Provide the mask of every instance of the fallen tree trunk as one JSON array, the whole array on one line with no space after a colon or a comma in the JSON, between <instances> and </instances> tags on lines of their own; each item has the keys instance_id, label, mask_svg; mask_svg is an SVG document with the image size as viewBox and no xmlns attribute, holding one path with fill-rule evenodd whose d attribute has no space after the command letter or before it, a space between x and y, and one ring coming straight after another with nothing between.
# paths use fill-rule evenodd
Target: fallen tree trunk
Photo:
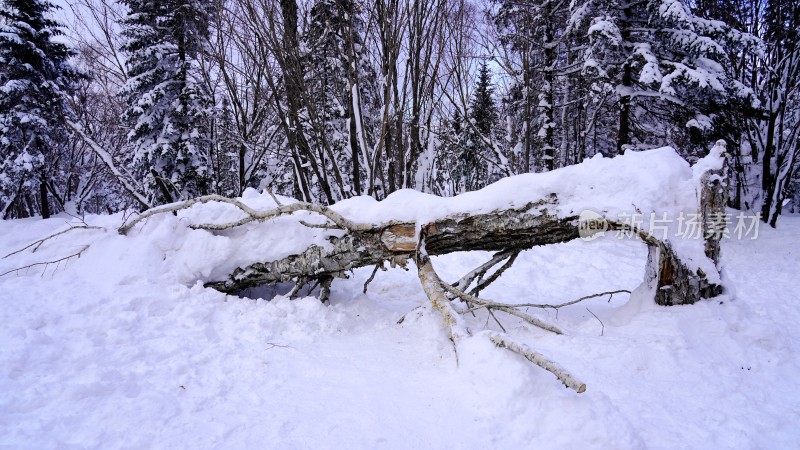
<instances>
[{"instance_id":1,"label":"fallen tree trunk","mask_svg":"<svg viewBox=\"0 0 800 450\"><path fill-rule=\"evenodd\" d=\"M471 335L461 313L483 309L504 329L492 311L499 311L558 335L564 331L518 309L523 306L486 301L478 297L480 291L497 279L514 262L519 252L536 246L568 242L578 238L593 239L595 234L608 231L627 232L649 246L645 281L658 305L690 304L722 293L718 264L720 255L720 226L725 211L727 172L724 142L719 142L707 157L691 168L670 148L629 154L609 160L595 158L581 165L542 174L524 175L454 199L435 199L416 193L413 201L397 202L402 207L420 209L416 215L388 203L392 196L372 207L386 210L382 220L373 220L345 203L329 206L298 202L283 205L271 192L275 207L261 211L239 200L208 196L150 210L118 229L124 235L151 217L173 213L213 202L238 209L238 218L229 222L189 224L189 228L235 239L235 234L225 234L242 226L252 227L246 233L258 232L258 225L282 219L277 240L287 235L305 236L297 251L272 257L251 256L254 261L232 267L226 279L204 280L206 286L229 293L265 284L295 280L294 294L305 284L314 281L322 287L321 300L326 301L332 279L345 277L347 272L360 267L416 264L421 285L434 310L438 312L457 353L459 341ZM636 204L647 205L652 218L664 206L673 213L692 211L701 218L702 240L680 237L660 238L654 232L656 226L622 221L624 208L631 207L641 214ZM496 251L494 257L451 285L444 283L433 268L430 256L473 250ZM556 375L568 387L582 393L586 386L560 367L506 334L492 333L486 336L496 345L519 354ZM643 197L636 197L637 183L648 186ZM451 303L458 298L469 306L461 311ZM597 212L585 216L585 204L591 204ZM325 219L324 223L308 222L314 215ZM496 207L471 204L490 200ZM262 237L269 240L273 235L266 231ZM313 236L306 236L309 229L315 229ZM424 210L440 207L442 212ZM637 172L659 170L653 174ZM502 263L491 275L487 273Z\"/></svg>"},{"instance_id":2,"label":"fallen tree trunk","mask_svg":"<svg viewBox=\"0 0 800 450\"><path fill-rule=\"evenodd\" d=\"M417 257L421 236L425 236L425 250L431 256L471 250L500 251L515 254L535 246L567 242L587 235L585 218L576 210L578 190L563 181L578 185L588 198L598 203L615 194L616 184L604 186L596 180L597 174L577 166L568 169L512 180L514 190L501 190L513 200L495 202L501 207L479 212L462 206L450 212L426 214L424 218L390 220L369 223L361 221L357 214L338 212L335 207L298 202L283 205L273 196L277 204L273 209L257 210L238 200L209 196L149 210L119 229L124 235L144 220L167 211L173 213L201 204L214 202L231 205L246 215L228 223L194 224L189 227L219 233L248 224L263 222L282 217L292 218L281 232L292 235L292 227L319 228L322 238L291 254L282 257L257 261L233 268L226 280L206 280L206 286L230 293L265 284L295 280L325 281L346 276L346 272L362 267L406 264ZM694 210L702 223L702 241L688 245L679 238L660 239L644 226L620 222L609 205L595 204L593 220L594 231L622 230L634 233L650 247L646 281L654 291L655 301L663 305L686 304L717 295L722 291L718 269L720 228L726 202L725 189L727 173L724 142L720 141L707 157L691 168L682 166L677 174L665 170L664 179L654 183L675 184L675 177L687 178L671 189L679 192L657 192L658 197L638 199L632 194L628 204L634 207L643 201L658 204L674 205L684 201L683 209ZM656 156L679 160L668 164L686 164L669 148L671 154L659 150L596 162L607 173L620 169L619 177L624 177L625 164L634 161L649 169L664 161L648 162L646 158ZM542 183L522 202L516 192L548 176L553 178L554 192L546 190L548 183ZM310 215L325 217L326 223L308 223ZM649 180L635 174L627 184L643 183ZM437 206L448 206L450 199L439 199ZM476 294L497 276L476 287ZM568 195L559 191L569 187ZM299 213L305 213L304 217L293 218ZM569 170L585 176L574 176Z\"/></svg>"},{"instance_id":3,"label":"fallen tree trunk","mask_svg":"<svg viewBox=\"0 0 800 450\"><path fill-rule=\"evenodd\" d=\"M234 200L224 200L241 209L248 216L229 224L201 224L192 226L217 232L255 221L261 221L302 211L321 215L328 220L327 224L310 224L298 218L297 226L321 228L326 232L325 243L311 244L295 254L269 261L260 261L234 269L226 280L209 280L206 286L229 293L264 284L294 280L322 280L345 277L347 272L357 268L385 264L406 266L407 262L416 258L420 236L425 235L427 254L432 256L471 250L518 252L536 246L567 242L586 235L586 224L580 214L563 214L563 203L558 193L550 193L537 198L530 198L522 207L510 207L482 213L465 213L445 214L423 223L402 220L373 224L357 222L321 205L296 203L261 212L252 209ZM596 219L603 221L598 231L628 230L649 246L646 282L653 289L656 303L663 305L688 304L721 294L722 289L718 270L720 233L727 199L724 195L727 176L724 142L720 141L707 158L696 165L690 181L697 184L699 204L693 205L701 223L702 239L695 247L708 259L707 263L698 262L698 254L688 254L675 246L681 239L660 239L643 227L611 220L598 212ZM220 196L189 200L188 205L220 200ZM163 208L164 212L179 210L181 205ZM125 233L132 228L132 222L121 229ZM603 205L596 205L601 212Z\"/></svg>"},{"instance_id":4,"label":"fallen tree trunk","mask_svg":"<svg viewBox=\"0 0 800 450\"><path fill-rule=\"evenodd\" d=\"M229 293L260 285L302 279L318 280L343 277L351 270L386 263L403 266L415 258L420 232L426 236L427 255L435 256L462 251L522 251L536 246L568 242L580 237L582 226L579 216L558 217L547 213L547 206L554 207L558 198L554 195L518 208L483 214L449 217L420 226L415 223L397 223L381 227L349 230L342 236L337 236L333 229L326 245L311 245L303 252L274 261L254 263L234 270L226 281L209 281L205 286ZM669 242L660 240L644 231L636 229L636 233L649 248L646 282L654 289L656 303L663 305L688 304L721 294L721 284L709 280L707 274L683 261ZM608 230L624 230L631 228L608 220ZM713 262L718 263L719 252L717 241Z\"/></svg>"},{"instance_id":5,"label":"fallen tree trunk","mask_svg":"<svg viewBox=\"0 0 800 450\"><path fill-rule=\"evenodd\" d=\"M343 277L346 272L356 268L378 265L387 262L393 265L404 265L414 257L418 244L417 223L396 223L387 226L354 230L346 229L347 233L339 238L332 230L328 245L314 245L299 254L275 261L258 263L234 270L228 280L207 283L207 286L226 292L234 292L247 288L264 284L292 280L298 278ZM579 237L578 216L560 218L546 213L529 213L557 204L557 198L553 195L548 198L529 203L521 208L512 209L485 214L454 216L423 225L420 229L427 236L426 247L429 255L441 255L461 251L481 250L498 251L508 248L528 249L534 246L566 242Z\"/></svg>"}]
</instances>

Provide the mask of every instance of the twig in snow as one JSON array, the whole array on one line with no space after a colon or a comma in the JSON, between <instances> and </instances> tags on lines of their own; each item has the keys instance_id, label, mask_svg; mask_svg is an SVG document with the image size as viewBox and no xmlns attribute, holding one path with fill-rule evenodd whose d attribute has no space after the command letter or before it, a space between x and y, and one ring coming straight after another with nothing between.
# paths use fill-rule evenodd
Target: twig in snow
<instances>
[{"instance_id":1,"label":"twig in snow","mask_svg":"<svg viewBox=\"0 0 800 450\"><path fill-rule=\"evenodd\" d=\"M606 295L612 295L618 293L626 293L630 294L632 292L622 289L618 290L598 293L585 296L578 299L560 304L539 304L531 303L511 304L501 303L485 300L482 302L493 307L510 307L512 308L525 307L548 308L557 310L563 307L572 305L588 299L594 298Z\"/></svg>"},{"instance_id":2,"label":"twig in snow","mask_svg":"<svg viewBox=\"0 0 800 450\"><path fill-rule=\"evenodd\" d=\"M507 330L505 328L496 317L491 309L487 309L487 310L489 314L494 320L497 324L502 330L503 332L507 332Z\"/></svg>"},{"instance_id":3,"label":"twig in snow","mask_svg":"<svg viewBox=\"0 0 800 450\"><path fill-rule=\"evenodd\" d=\"M586 310L596 318L601 325L601 332L600 336L603 336L604 332L604 325L602 321L587 307Z\"/></svg>"},{"instance_id":4,"label":"twig in snow","mask_svg":"<svg viewBox=\"0 0 800 450\"><path fill-rule=\"evenodd\" d=\"M396 323L397 324L399 325L403 323L405 320L408 314L409 314L415 310L416 310L422 307L421 306L417 306L401 316Z\"/></svg>"},{"instance_id":5,"label":"twig in snow","mask_svg":"<svg viewBox=\"0 0 800 450\"><path fill-rule=\"evenodd\" d=\"M5 259L11 256L22 252L32 247L31 253L35 253L36 250L48 240L52 239L56 237L76 229L104 229L101 227L84 225L86 226L71 226L70 228L57 232L45 237L38 240L22 248L12 252L4 256L0 259Z\"/></svg>"},{"instance_id":6,"label":"twig in snow","mask_svg":"<svg viewBox=\"0 0 800 450\"><path fill-rule=\"evenodd\" d=\"M31 264L7 271L1 274L0 273L0 277L16 272L37 266L44 265L46 270L47 266L51 264L56 264L65 261L74 257L80 257L85 250L89 248L89 245L86 245L79 251L73 254L55 260L49 261L40 262Z\"/></svg>"},{"instance_id":7,"label":"twig in snow","mask_svg":"<svg viewBox=\"0 0 800 450\"><path fill-rule=\"evenodd\" d=\"M270 346L266 348L269 349L271 349L276 347L281 348L289 348L294 349L294 347L287 345L278 344L270 342L265 343Z\"/></svg>"},{"instance_id":8,"label":"twig in snow","mask_svg":"<svg viewBox=\"0 0 800 450\"><path fill-rule=\"evenodd\" d=\"M376 264L372 273L368 279L366 281L363 288L363 293L366 294L367 292L368 286L373 280L378 270L379 269L386 270L383 266L383 262L379 263L381 264Z\"/></svg>"}]
</instances>

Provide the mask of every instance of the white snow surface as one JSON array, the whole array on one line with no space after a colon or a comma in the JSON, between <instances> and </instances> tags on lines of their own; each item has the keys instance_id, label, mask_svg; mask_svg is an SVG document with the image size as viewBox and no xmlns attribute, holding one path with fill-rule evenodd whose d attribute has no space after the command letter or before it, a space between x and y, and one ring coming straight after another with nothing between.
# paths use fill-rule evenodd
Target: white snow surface
<instances>
[{"instance_id":1,"label":"white snow surface","mask_svg":"<svg viewBox=\"0 0 800 450\"><path fill-rule=\"evenodd\" d=\"M28 449L59 448L446 448L485 449L796 448L800 438L800 308L796 300L796 275L800 266L800 217L782 217L777 230L761 227L758 239L722 241L726 295L690 306L660 307L643 296L622 294L591 299L556 312L531 308L527 311L566 330L558 337L508 316L497 316L510 334L563 366L588 386L582 395L565 388L554 376L513 353L495 347L482 335L465 339L458 347L458 361L437 314L429 308L413 267L379 272L365 295L361 290L372 269L355 270L350 279L334 281L329 307L311 296L289 301L283 288L252 290L245 299L204 288L198 279L213 274L228 253L234 232L222 237L184 228L202 211L206 221L232 214L214 204L183 215L154 218L127 238L114 232L123 216L89 216L84 221L110 230L77 230L0 261L0 272L73 254L90 244L80 257L44 267L38 266L0 277L0 447ZM612 289L634 289L643 281L646 245L610 235L590 242L580 241L529 249L483 296L497 301L557 303ZM61 216L47 220L0 221L0 257L77 222L73 217ZM453 281L490 257L488 253L474 252L434 258L434 265L445 280ZM278 255L300 237L281 235L278 220L253 226L275 226L259 238ZM358 198L347 207L383 221L378 204ZM465 317L472 331L500 328L482 312ZM439 201L405 191L390 199L397 209L405 201ZM251 192L250 205L268 200ZM688 165L678 175L693 177Z\"/></svg>"}]
</instances>

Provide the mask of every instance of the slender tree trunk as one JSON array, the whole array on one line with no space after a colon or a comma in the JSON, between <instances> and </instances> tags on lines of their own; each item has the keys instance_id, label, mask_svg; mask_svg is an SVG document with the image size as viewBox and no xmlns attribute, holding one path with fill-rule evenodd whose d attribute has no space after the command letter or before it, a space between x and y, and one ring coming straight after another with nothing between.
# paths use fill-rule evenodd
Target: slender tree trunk
<instances>
[{"instance_id":1,"label":"slender tree trunk","mask_svg":"<svg viewBox=\"0 0 800 450\"><path fill-rule=\"evenodd\" d=\"M524 167L522 173L528 173L531 169L531 156L533 148L532 141L532 133L531 126L533 119L533 99L531 98L532 86L531 78L530 55L526 39L526 45L522 63L524 94L523 92L524 110L523 124L524 142Z\"/></svg>"},{"instance_id":2,"label":"slender tree trunk","mask_svg":"<svg viewBox=\"0 0 800 450\"><path fill-rule=\"evenodd\" d=\"M620 98L619 103L619 124L616 149L618 154L623 154L627 145L631 143L630 136L630 120L631 122L630 114L631 98L627 92L624 92ZM623 89L627 91L632 85L632 71L630 61L626 60L623 64L623 70L621 82ZM622 41L627 42L630 37L628 18L630 17L630 7L623 9L622 18L622 23L619 28L621 33Z\"/></svg>"},{"instance_id":3,"label":"slender tree trunk","mask_svg":"<svg viewBox=\"0 0 800 450\"><path fill-rule=\"evenodd\" d=\"M239 145L238 164L238 195L241 196L246 186L247 181L245 177L245 161L247 146L243 143Z\"/></svg>"},{"instance_id":4,"label":"slender tree trunk","mask_svg":"<svg viewBox=\"0 0 800 450\"><path fill-rule=\"evenodd\" d=\"M299 117L300 109L300 102L303 97L303 71L297 54L299 43L297 35L298 15L298 8L295 0L281 0L280 4L283 17L283 65L284 83L286 91L288 126L288 140L291 148L296 148L300 159L300 165L296 168L302 173L309 166L315 174L321 189L328 203L332 203L335 201L329 185L321 173L319 165L305 137L302 122Z\"/></svg>"},{"instance_id":5,"label":"slender tree trunk","mask_svg":"<svg viewBox=\"0 0 800 450\"><path fill-rule=\"evenodd\" d=\"M48 198L47 181L44 175L41 175L39 182L39 189L40 203L42 218L46 219L50 218L51 214L49 206Z\"/></svg>"},{"instance_id":6,"label":"slender tree trunk","mask_svg":"<svg viewBox=\"0 0 800 450\"><path fill-rule=\"evenodd\" d=\"M626 146L630 143L630 104L631 100L629 96L625 94L620 98L619 103L620 112L619 113L619 124L616 149L618 154L623 154ZM626 62L623 68L622 87L628 87L631 85L631 70L630 65Z\"/></svg>"},{"instance_id":7,"label":"slender tree trunk","mask_svg":"<svg viewBox=\"0 0 800 450\"><path fill-rule=\"evenodd\" d=\"M555 78L554 74L557 55L556 49L554 47L552 26L549 21L546 27L544 56L545 58L544 77L547 84L544 94L545 101L544 112L545 123L544 152L545 166L546 170L551 171L555 168L555 150L554 127L555 123L554 114L554 102Z\"/></svg>"},{"instance_id":8,"label":"slender tree trunk","mask_svg":"<svg viewBox=\"0 0 800 450\"><path fill-rule=\"evenodd\" d=\"M173 203L174 199L169 190L166 184L164 183L163 178L159 172L155 168L151 168L150 172L153 177L156 184L164 197L165 203Z\"/></svg>"}]
</instances>

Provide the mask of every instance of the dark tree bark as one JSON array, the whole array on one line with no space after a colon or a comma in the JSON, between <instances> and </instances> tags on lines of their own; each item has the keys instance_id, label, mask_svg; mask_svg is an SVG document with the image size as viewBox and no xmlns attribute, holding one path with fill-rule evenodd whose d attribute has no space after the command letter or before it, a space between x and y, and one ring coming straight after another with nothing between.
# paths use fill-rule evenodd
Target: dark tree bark
<instances>
[{"instance_id":1,"label":"dark tree bark","mask_svg":"<svg viewBox=\"0 0 800 450\"><path fill-rule=\"evenodd\" d=\"M43 219L47 219L51 216L48 199L47 184L46 180L43 174L40 179L39 188L40 203L42 216Z\"/></svg>"}]
</instances>

